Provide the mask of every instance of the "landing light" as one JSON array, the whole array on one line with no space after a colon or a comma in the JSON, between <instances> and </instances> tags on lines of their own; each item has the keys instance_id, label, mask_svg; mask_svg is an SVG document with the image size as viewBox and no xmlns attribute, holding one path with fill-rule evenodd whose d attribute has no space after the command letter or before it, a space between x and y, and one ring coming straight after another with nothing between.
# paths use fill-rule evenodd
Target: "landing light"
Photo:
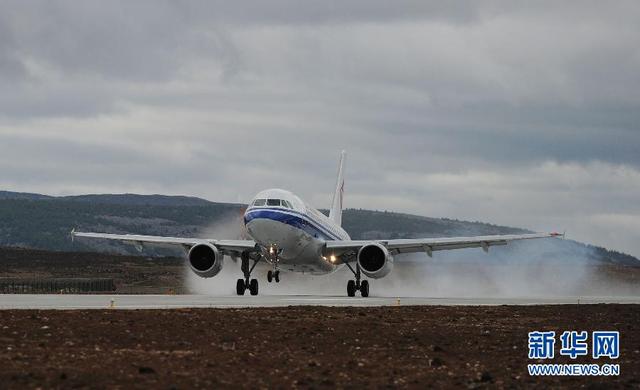
<instances>
[{"instance_id":1,"label":"landing light","mask_svg":"<svg viewBox=\"0 0 640 390\"><path fill-rule=\"evenodd\" d=\"M270 247L269 249L269 253L272 254L274 253L274 251L273 247Z\"/></svg>"},{"instance_id":2,"label":"landing light","mask_svg":"<svg viewBox=\"0 0 640 390\"><path fill-rule=\"evenodd\" d=\"M335 255L331 255L330 257L330 261L335 263L336 261L336 257Z\"/></svg>"}]
</instances>

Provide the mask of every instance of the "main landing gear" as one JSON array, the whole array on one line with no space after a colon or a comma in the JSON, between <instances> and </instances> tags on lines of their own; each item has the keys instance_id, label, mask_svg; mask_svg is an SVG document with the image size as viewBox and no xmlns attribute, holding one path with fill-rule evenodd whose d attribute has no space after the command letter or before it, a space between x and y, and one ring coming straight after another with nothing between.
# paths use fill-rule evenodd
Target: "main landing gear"
<instances>
[{"instance_id":1,"label":"main landing gear","mask_svg":"<svg viewBox=\"0 0 640 390\"><path fill-rule=\"evenodd\" d=\"M244 279L237 279L236 289L237 295L244 295L245 291L249 290L252 296L258 295L258 279L250 279L251 273L261 258L261 256L257 257L254 261L253 265L250 266L250 260L249 253L243 252L241 258L242 261L241 266L242 271L244 275Z\"/></svg>"},{"instance_id":2,"label":"main landing gear","mask_svg":"<svg viewBox=\"0 0 640 390\"><path fill-rule=\"evenodd\" d=\"M349 280L347 284L347 295L354 298L356 291L360 291L362 297L369 297L369 283L366 279L361 281L361 275L360 268L357 263L355 271L349 263L345 263L355 276L356 280Z\"/></svg>"},{"instance_id":3,"label":"main landing gear","mask_svg":"<svg viewBox=\"0 0 640 390\"><path fill-rule=\"evenodd\" d=\"M280 276L280 271L278 270L274 270L276 271L269 270L267 273L267 280L270 284L274 279L276 283L279 283L280 279L279 274Z\"/></svg>"}]
</instances>

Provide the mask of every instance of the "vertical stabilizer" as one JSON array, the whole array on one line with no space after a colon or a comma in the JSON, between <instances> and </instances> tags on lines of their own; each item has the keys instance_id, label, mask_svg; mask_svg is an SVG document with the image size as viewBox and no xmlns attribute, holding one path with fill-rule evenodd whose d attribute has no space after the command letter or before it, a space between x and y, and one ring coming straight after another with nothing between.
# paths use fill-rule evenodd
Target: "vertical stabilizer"
<instances>
[{"instance_id":1,"label":"vertical stabilizer","mask_svg":"<svg viewBox=\"0 0 640 390\"><path fill-rule=\"evenodd\" d=\"M344 167L346 156L346 151L343 150L341 153L338 171L336 186L331 207L329 215L329 218L338 225L341 226L342 218L343 203L344 193Z\"/></svg>"}]
</instances>

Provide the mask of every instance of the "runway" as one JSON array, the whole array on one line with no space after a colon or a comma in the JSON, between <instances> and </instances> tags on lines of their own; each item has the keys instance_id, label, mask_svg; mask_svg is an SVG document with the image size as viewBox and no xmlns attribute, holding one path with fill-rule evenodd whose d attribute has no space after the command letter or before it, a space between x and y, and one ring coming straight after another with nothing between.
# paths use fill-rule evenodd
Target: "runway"
<instances>
[{"instance_id":1,"label":"runway","mask_svg":"<svg viewBox=\"0 0 640 390\"><path fill-rule=\"evenodd\" d=\"M545 297L493 298L453 298L431 297L371 297L365 298L357 297L294 295L230 296L183 295L78 295L62 294L58 295L16 294L0 295L0 309L59 309L63 310L82 309L159 309L182 308L246 308L269 307L304 306L364 307L371 306L429 306L438 305L455 306L459 305L468 306L533 305L585 304L640 304L640 297L631 296L623 297Z\"/></svg>"}]
</instances>

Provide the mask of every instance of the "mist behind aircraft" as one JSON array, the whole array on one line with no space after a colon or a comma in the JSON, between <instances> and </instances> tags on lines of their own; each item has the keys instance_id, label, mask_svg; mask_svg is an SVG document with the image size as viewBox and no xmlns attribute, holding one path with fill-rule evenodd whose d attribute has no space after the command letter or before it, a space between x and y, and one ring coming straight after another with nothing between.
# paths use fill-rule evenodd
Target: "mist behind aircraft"
<instances>
[{"instance_id":1,"label":"mist behind aircraft","mask_svg":"<svg viewBox=\"0 0 640 390\"><path fill-rule=\"evenodd\" d=\"M433 258L427 258L426 254L411 254L397 257L395 269L387 277L373 281L377 296L452 297L520 297L587 296L592 295L623 296L640 294L640 285L608 274L603 267L592 260L597 258L596 248L582 245L567 245L557 240L542 240L534 242L516 242L507 246L491 248L488 255L478 249L465 249L457 251L435 253ZM285 273L280 284L262 284L262 293L272 295L328 295L343 296L344 285L352 275L346 268L322 277L294 273ZM212 279L201 279L185 268L185 278L189 290L193 293L215 295L230 295L234 293L232 283L241 272L239 264L226 258L222 272ZM231 239L243 233L242 222L237 218L230 216L206 229L205 233L218 237ZM258 264L254 277L264 278L269 267Z\"/></svg>"}]
</instances>

